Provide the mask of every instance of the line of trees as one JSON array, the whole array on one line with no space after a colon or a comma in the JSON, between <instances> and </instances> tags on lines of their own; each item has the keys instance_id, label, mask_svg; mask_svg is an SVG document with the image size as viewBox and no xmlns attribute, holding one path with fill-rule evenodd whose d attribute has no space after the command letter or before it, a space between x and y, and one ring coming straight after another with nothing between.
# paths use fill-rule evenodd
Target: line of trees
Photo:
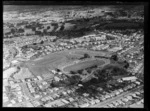
<instances>
[{"instance_id":1,"label":"line of trees","mask_svg":"<svg viewBox=\"0 0 150 111\"><path fill-rule=\"evenodd\" d=\"M99 69L94 72L94 74L97 78L98 77L99 82L104 81L112 80L113 78L111 77L116 76L127 75L128 73L125 68L122 67L117 65L110 65L112 64L106 66L102 69Z\"/></svg>"}]
</instances>

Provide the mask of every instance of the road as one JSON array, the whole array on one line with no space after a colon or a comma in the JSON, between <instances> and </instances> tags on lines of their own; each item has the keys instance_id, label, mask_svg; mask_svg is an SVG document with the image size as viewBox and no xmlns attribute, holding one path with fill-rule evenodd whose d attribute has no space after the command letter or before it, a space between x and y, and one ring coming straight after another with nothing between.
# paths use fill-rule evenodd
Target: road
<instances>
[{"instance_id":1,"label":"road","mask_svg":"<svg viewBox=\"0 0 150 111\"><path fill-rule=\"evenodd\" d=\"M116 35L109 33L102 32L98 31L100 34L104 34L110 36L116 37L117 38L121 38L121 36Z\"/></svg>"},{"instance_id":2,"label":"road","mask_svg":"<svg viewBox=\"0 0 150 111\"><path fill-rule=\"evenodd\" d=\"M19 85L22 87L23 91L23 93L29 97L29 98L33 100L34 98L29 91L28 87L27 87L26 83L23 83Z\"/></svg>"},{"instance_id":3,"label":"road","mask_svg":"<svg viewBox=\"0 0 150 111\"><path fill-rule=\"evenodd\" d=\"M144 108L144 105L142 104L134 104L129 106L131 107L129 108Z\"/></svg>"},{"instance_id":4,"label":"road","mask_svg":"<svg viewBox=\"0 0 150 111\"><path fill-rule=\"evenodd\" d=\"M125 92L111 99L109 99L103 102L101 102L95 105L89 107L101 107L105 106L105 105L117 100L122 98L123 97L131 94L132 92L137 90L143 87L143 86L144 85L140 86L136 88L135 88L130 91Z\"/></svg>"},{"instance_id":5,"label":"road","mask_svg":"<svg viewBox=\"0 0 150 111\"><path fill-rule=\"evenodd\" d=\"M81 80L82 81L87 81L87 79L90 79L93 75L94 77L93 73L94 74L93 72L96 70L91 70L93 71Z\"/></svg>"}]
</instances>

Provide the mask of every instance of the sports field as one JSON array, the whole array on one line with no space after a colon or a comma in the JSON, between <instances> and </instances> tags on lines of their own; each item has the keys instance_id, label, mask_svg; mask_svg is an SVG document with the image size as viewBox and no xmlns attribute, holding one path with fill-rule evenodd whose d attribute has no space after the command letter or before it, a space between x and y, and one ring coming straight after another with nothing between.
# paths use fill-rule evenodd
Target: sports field
<instances>
[{"instance_id":1,"label":"sports field","mask_svg":"<svg viewBox=\"0 0 150 111\"><path fill-rule=\"evenodd\" d=\"M91 51L85 50L79 50L77 51L72 52L75 54L84 55L86 53L92 56L101 55L99 56L104 56L106 54L102 52Z\"/></svg>"},{"instance_id":2,"label":"sports field","mask_svg":"<svg viewBox=\"0 0 150 111\"><path fill-rule=\"evenodd\" d=\"M90 60L88 61L80 62L76 64L72 65L69 66L64 68L63 71L67 72L71 71L75 71L83 69L96 65L100 66L106 63L105 62L104 60Z\"/></svg>"},{"instance_id":3,"label":"sports field","mask_svg":"<svg viewBox=\"0 0 150 111\"><path fill-rule=\"evenodd\" d=\"M78 70L80 69L89 67L93 65L102 65L109 62L107 61L109 60L91 60L83 62L80 62L76 64L74 64L74 61L78 60L78 58L82 57L84 53L88 53L91 56L99 55L103 55L106 53L102 52L103 53L99 52L91 51L84 49L86 50L80 49L75 49L73 50L68 50L62 51L55 53L54 53L47 55L46 56L36 60L29 61L25 63L26 67L30 70L33 75L40 75L46 77L49 75L51 77L53 77L53 73L52 75L51 70L53 70L57 68L62 69L64 69L66 71L74 70Z\"/></svg>"}]
</instances>

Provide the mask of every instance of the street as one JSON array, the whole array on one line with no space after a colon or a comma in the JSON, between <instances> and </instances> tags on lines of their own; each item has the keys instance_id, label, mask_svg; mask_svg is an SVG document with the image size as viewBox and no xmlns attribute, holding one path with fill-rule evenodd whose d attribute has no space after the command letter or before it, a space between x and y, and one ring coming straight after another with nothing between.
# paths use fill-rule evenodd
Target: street
<instances>
[{"instance_id":1,"label":"street","mask_svg":"<svg viewBox=\"0 0 150 111\"><path fill-rule=\"evenodd\" d=\"M112 98L113 99L109 99L103 102L101 102L95 105L89 107L101 107L105 106L105 105L110 103L114 101L118 101L116 100L123 98L125 96L127 96L131 94L132 92L142 88L143 86L144 85L140 86L137 88L135 88L130 91L125 92L117 96Z\"/></svg>"}]
</instances>

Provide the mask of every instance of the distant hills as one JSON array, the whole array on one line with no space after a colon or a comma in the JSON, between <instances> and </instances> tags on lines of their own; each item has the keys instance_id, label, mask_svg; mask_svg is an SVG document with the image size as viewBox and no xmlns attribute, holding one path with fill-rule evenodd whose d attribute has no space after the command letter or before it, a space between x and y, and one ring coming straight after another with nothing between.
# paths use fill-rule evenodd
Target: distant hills
<instances>
[{"instance_id":1,"label":"distant hills","mask_svg":"<svg viewBox=\"0 0 150 111\"><path fill-rule=\"evenodd\" d=\"M83 5L84 6L78 5L74 6L70 5L69 6L63 5L54 5L56 6L48 5L4 5L4 11L13 11L15 10L23 13L23 11L31 12L32 11L36 11L37 13L41 12L41 10L45 11L49 10L53 10L55 13L55 10L59 11L59 9L61 14L63 9L65 14L65 10L73 9L77 9L76 13L73 15L72 19L66 21L62 23L50 23L43 25L39 23L41 22L36 22L36 26L32 23L28 24L27 22L26 27L21 33L28 32L32 31L31 36L33 31L34 33L35 31L35 35L39 35L41 36L48 35L57 36L61 38L69 38L80 37L94 31L94 29L101 30L112 30L117 29L115 30L138 29L142 29L144 25L143 23L144 13L144 6L140 5L111 5L109 6L105 5L97 6L99 5L94 6L88 5L87 6ZM98 8L103 11L101 17L98 13L95 17L91 14L90 18L86 16L82 17L81 18L77 11L83 10L91 10L95 8L96 9ZM10 33L5 35L8 35L12 33L13 32L8 32ZM29 27L26 32L27 25ZM68 16L72 15L71 13L66 16ZM78 19L75 19L77 15ZM53 16L51 15L50 15L48 16ZM15 30L13 29L12 29L10 30ZM82 12L85 13L84 11Z\"/></svg>"},{"instance_id":2,"label":"distant hills","mask_svg":"<svg viewBox=\"0 0 150 111\"><path fill-rule=\"evenodd\" d=\"M14 1L9 1L13 3L8 4L10 3L6 3L6 5L3 5L3 9L5 9L2 11L20 11L29 10L27 11L32 10L41 10L46 9L44 10L48 9L46 10L51 9L55 10L58 9L85 9L96 8L107 7L111 9L111 8L114 9L119 10L119 9L131 11L142 11L144 10L144 6L142 5L107 5L109 6L105 5L58 5L60 4L56 5L33 5L29 4L31 5L25 4L29 2L27 2L19 1L22 3L18 4L20 3L16 4L12 2Z\"/></svg>"},{"instance_id":3,"label":"distant hills","mask_svg":"<svg viewBox=\"0 0 150 111\"><path fill-rule=\"evenodd\" d=\"M69 5L71 6L67 5L69 6L61 5L62 6L58 5L4 5L3 7L3 11L6 12L13 11L17 11L21 12L22 10L22 12L27 11L39 11L44 10L42 11L55 10L61 10L70 9L74 9L82 7L83 6L73 6Z\"/></svg>"}]
</instances>

